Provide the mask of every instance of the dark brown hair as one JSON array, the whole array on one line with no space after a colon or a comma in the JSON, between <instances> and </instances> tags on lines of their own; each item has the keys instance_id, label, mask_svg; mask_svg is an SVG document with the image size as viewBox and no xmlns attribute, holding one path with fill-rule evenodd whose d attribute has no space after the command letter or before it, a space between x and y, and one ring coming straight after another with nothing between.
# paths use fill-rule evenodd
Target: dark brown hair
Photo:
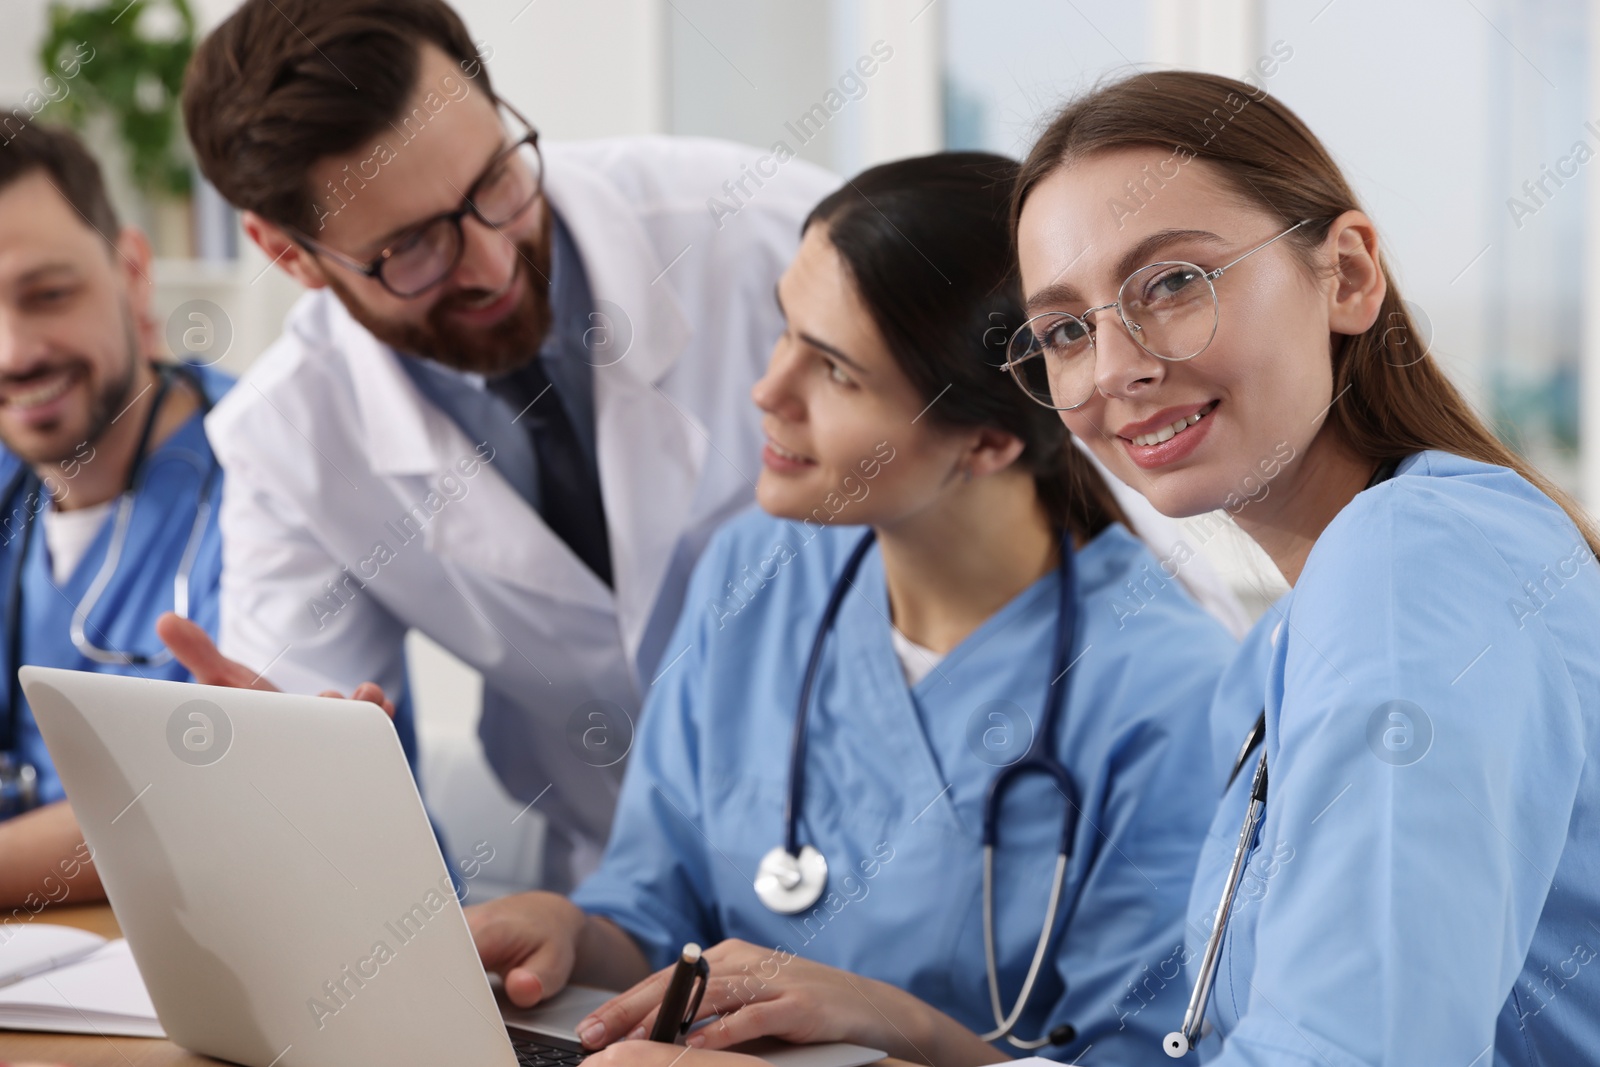
<instances>
[{"instance_id":1,"label":"dark brown hair","mask_svg":"<svg viewBox=\"0 0 1600 1067\"><path fill-rule=\"evenodd\" d=\"M1255 87L1225 77L1186 71L1160 71L1133 75L1093 91L1067 105L1049 125L1021 167L1010 208L1013 236L1025 201L1035 187L1058 168L1095 153L1129 147L1151 147L1208 161L1238 197L1277 218L1285 228L1302 220L1315 220L1284 239L1313 270L1312 251L1325 239L1333 219L1361 206L1340 170L1318 138L1284 104ZM1593 550L1600 554L1600 530L1577 502L1499 440L1453 385L1430 353L1419 354L1413 339L1421 337L1385 263L1386 292L1375 323L1362 334L1342 336L1333 354L1333 404L1328 424L1359 455L1377 464L1424 450L1438 450L1516 471L1563 508Z\"/></svg>"},{"instance_id":2,"label":"dark brown hair","mask_svg":"<svg viewBox=\"0 0 1600 1067\"><path fill-rule=\"evenodd\" d=\"M30 124L0 143L0 190L33 172L42 172L86 224L97 231L110 247L115 245L122 226L107 195L99 165L76 135L66 128L34 124Z\"/></svg>"},{"instance_id":3,"label":"dark brown hair","mask_svg":"<svg viewBox=\"0 0 1600 1067\"><path fill-rule=\"evenodd\" d=\"M461 18L442 0L248 0L201 43L190 63L183 94L184 120L201 170L228 201L279 225L308 230L313 222L308 172L318 160L356 149L397 119L416 86L422 44L433 44L459 63L462 74L494 100L487 72Z\"/></svg>"},{"instance_id":4,"label":"dark brown hair","mask_svg":"<svg viewBox=\"0 0 1600 1067\"><path fill-rule=\"evenodd\" d=\"M1025 320L1006 218L1019 165L1003 156L963 151L900 160L865 170L821 202L808 216L804 228L820 223L847 266L856 288L895 360L929 406L924 417L942 426L991 426L1017 436L1024 446L1017 462L1033 474L1037 493L1055 528L1090 538L1113 521L1127 523L1104 478L1072 441L1058 414L1031 401L1001 368L1008 337Z\"/></svg>"}]
</instances>

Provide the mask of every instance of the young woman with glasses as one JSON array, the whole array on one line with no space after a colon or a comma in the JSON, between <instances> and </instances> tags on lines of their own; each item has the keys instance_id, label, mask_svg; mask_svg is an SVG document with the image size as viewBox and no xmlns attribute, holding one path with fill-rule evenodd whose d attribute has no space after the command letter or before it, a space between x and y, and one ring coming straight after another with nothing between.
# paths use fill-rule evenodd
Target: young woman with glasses
<instances>
[{"instance_id":1,"label":"young woman with glasses","mask_svg":"<svg viewBox=\"0 0 1600 1067\"><path fill-rule=\"evenodd\" d=\"M1381 253L1378 229L1321 143L1282 103L1226 78L1171 72L1128 78L1071 105L1050 125L1021 170L1013 216L1031 327L1011 344L1012 373L1115 470L1169 516L1205 513L1279 455L1269 492L1238 511L1236 520L1272 558L1293 590L1264 618L1219 694L1219 708L1260 707L1202 857L1190 908L1189 978L1199 987L1166 1045L1174 1057L1198 1044L1214 1064L1547 1064L1591 1061L1600 1038L1600 976L1582 969L1600 947L1600 776L1585 754L1600 742L1600 576L1595 525L1573 501L1495 438L1425 349ZM1186 155L1177 175L1114 220L1105 208L1131 178L1172 158L1175 145ZM1219 108L1231 117L1222 133L1197 144L1205 118Z\"/></svg>"}]
</instances>

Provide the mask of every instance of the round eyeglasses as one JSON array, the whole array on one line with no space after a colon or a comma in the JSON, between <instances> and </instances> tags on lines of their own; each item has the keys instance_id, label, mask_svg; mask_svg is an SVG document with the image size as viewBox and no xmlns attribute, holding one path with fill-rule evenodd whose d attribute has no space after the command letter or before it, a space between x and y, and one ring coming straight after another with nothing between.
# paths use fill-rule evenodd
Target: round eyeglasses
<instances>
[{"instance_id":1,"label":"round eyeglasses","mask_svg":"<svg viewBox=\"0 0 1600 1067\"><path fill-rule=\"evenodd\" d=\"M506 110L529 131L496 155L473 183L457 209L428 218L401 232L369 262L362 262L319 243L305 234L295 234L297 241L312 251L378 282L393 295L403 298L415 297L443 282L457 267L466 249L462 222L469 214L495 230L512 223L541 197L543 168L537 132L516 110L502 103Z\"/></svg>"},{"instance_id":2,"label":"round eyeglasses","mask_svg":"<svg viewBox=\"0 0 1600 1067\"><path fill-rule=\"evenodd\" d=\"M1007 350L1007 360L1002 366L1032 400L1054 410L1075 410L1089 401L1096 391L1095 328L1089 320L1097 312L1114 309L1134 342L1148 354L1170 362L1186 361L1200 354L1212 341L1219 323L1219 302L1213 283L1234 265L1313 220L1302 220L1222 266L1209 271L1188 261L1160 261L1137 269L1122 282L1116 301L1088 309L1078 315L1052 310L1031 317L1011 335Z\"/></svg>"}]
</instances>

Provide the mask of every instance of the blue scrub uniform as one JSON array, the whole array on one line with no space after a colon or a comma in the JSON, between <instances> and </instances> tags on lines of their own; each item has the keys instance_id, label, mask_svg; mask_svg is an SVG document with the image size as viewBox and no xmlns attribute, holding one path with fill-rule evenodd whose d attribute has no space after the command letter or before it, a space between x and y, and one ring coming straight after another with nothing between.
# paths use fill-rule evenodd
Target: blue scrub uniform
<instances>
[{"instance_id":1,"label":"blue scrub uniform","mask_svg":"<svg viewBox=\"0 0 1600 1067\"><path fill-rule=\"evenodd\" d=\"M1266 706L1270 788L1265 821L1230 924L1209 1014L1215 1031L1200 1050L1214 1065L1562 1065L1595 1062L1600 1030L1600 776L1584 754L1600 744L1600 568L1564 512L1514 472L1436 451L1404 460L1393 479L1357 495L1320 537L1295 588L1248 638L1238 665L1219 685L1217 710L1238 724L1245 709ZM1197 966L1243 815L1254 756L1219 807L1190 899L1191 958Z\"/></svg>"},{"instance_id":2,"label":"blue scrub uniform","mask_svg":"<svg viewBox=\"0 0 1600 1067\"><path fill-rule=\"evenodd\" d=\"M215 462L206 438L201 415L196 413L146 456L146 480L135 504L117 573L104 590L88 622L97 644L113 650L155 652L163 647L154 632L156 618L173 608L173 581L192 529L202 478ZM22 577L22 664L185 681L192 678L175 659L157 667L101 665L83 656L70 641L70 619L100 570L109 547L115 508L66 583L57 586L51 574L42 515L36 515ZM223 479L219 474L212 487L212 511L194 561L189 588L191 618L215 638L218 629L221 550L218 515ZM20 756L37 768L40 803L63 800L64 790L25 700L17 727ZM5 509L0 535L0 583L9 584L30 503L21 500L0 502ZM231 387L234 379L208 367L194 367L208 398L214 403ZM396 725L408 757L415 768L415 741L409 699L397 706ZM0 485L8 484L20 466L17 457L0 449ZM6 662L9 640L0 633L0 677L13 675L17 666ZM0 685L0 715L7 715L5 687Z\"/></svg>"},{"instance_id":3,"label":"blue scrub uniform","mask_svg":"<svg viewBox=\"0 0 1600 1067\"><path fill-rule=\"evenodd\" d=\"M778 916L761 905L751 886L761 856L783 840L791 730L806 658L829 592L863 529L806 527L751 511L719 531L697 567L678 627L647 700L604 861L573 899L631 932L655 965L665 965L684 944L741 937L905 988L980 1033L991 1029L981 922L981 810L996 764L1018 759L1038 721L1048 686L1061 578L1054 569L1003 607L909 690L892 644L885 580L878 549L869 551L831 633L810 715L800 839L821 849L830 864L828 891L816 906L795 916ZM1026 1039L1067 1022L1079 1038L1047 1054L1076 1057L1093 1045L1093 1062L1161 1063L1160 1037L1182 1005L1183 912L1197 856L1219 790L1211 769L1208 708L1219 673L1234 650L1233 639L1171 580L1157 590L1158 563L1126 529L1113 525L1076 554L1079 620L1057 750L1084 795L1054 945L1017 1032ZM1028 775L1008 792L996 864L998 957L1006 1008L1019 991L1043 921L1066 801L1051 782ZM1144 598L1130 596L1129 582L1143 582Z\"/></svg>"}]
</instances>

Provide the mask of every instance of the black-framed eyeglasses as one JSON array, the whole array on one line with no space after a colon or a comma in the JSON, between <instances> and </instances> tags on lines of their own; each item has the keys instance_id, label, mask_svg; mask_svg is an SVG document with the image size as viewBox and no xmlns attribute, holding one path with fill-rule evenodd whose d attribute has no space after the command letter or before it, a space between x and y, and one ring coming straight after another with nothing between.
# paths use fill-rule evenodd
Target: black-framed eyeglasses
<instances>
[{"instance_id":1,"label":"black-framed eyeglasses","mask_svg":"<svg viewBox=\"0 0 1600 1067\"><path fill-rule=\"evenodd\" d=\"M433 216L404 231L370 261L363 262L328 247L299 231L290 231L297 241L313 253L326 257L355 272L378 281L389 292L400 298L413 298L440 284L457 268L466 247L462 221L470 214L496 230L513 222L541 198L543 170L537 130L510 105L500 104L528 131L496 155L466 193L459 208Z\"/></svg>"},{"instance_id":2,"label":"black-framed eyeglasses","mask_svg":"<svg viewBox=\"0 0 1600 1067\"><path fill-rule=\"evenodd\" d=\"M1089 320L1096 312L1115 309L1125 329L1142 350L1167 362L1192 360L1210 344L1219 324L1219 301L1213 283L1238 263L1314 220L1305 218L1212 271L1186 261L1160 261L1137 269L1122 282L1116 301L1087 309L1079 315L1052 310L1033 316L1013 333L1008 345L1007 362L1003 365L1030 399L1053 410L1076 410L1094 396L1096 365L1095 328Z\"/></svg>"}]
</instances>

